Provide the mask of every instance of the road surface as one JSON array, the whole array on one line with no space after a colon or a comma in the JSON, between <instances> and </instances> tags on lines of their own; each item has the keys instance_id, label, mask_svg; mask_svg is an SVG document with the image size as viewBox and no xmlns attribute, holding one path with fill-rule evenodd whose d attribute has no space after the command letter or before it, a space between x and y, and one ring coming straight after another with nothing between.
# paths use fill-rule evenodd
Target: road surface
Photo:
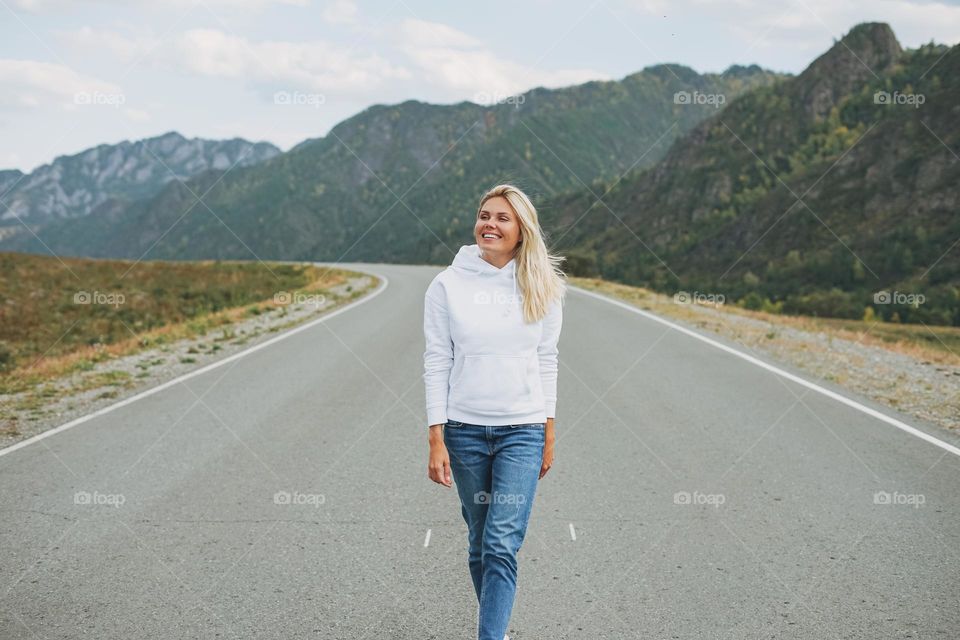
<instances>
[{"instance_id":1,"label":"road surface","mask_svg":"<svg viewBox=\"0 0 960 640\"><path fill-rule=\"evenodd\" d=\"M435 267L347 264L386 276L388 286L346 310L246 355L0 456L0 638L206 638L467 639L474 634L476 607L466 563L466 533L455 491L429 482L422 377L422 299ZM573 289L568 296L561 339L556 464L540 484L520 562L518 594L509 634L516 640L579 638L960 638L960 455L642 315ZM952 434L882 410L951 446L960 444ZM876 410L870 401L844 394Z\"/></svg>"}]
</instances>

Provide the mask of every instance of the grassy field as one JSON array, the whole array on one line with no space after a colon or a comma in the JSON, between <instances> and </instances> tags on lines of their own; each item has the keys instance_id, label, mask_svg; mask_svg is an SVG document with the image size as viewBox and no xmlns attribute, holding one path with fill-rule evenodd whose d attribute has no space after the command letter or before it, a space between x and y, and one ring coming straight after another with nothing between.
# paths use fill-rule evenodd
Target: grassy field
<instances>
[{"instance_id":1,"label":"grassy field","mask_svg":"<svg viewBox=\"0 0 960 640\"><path fill-rule=\"evenodd\" d=\"M188 337L201 336L252 314L285 312L284 293L314 295L346 282L353 272L309 265L244 262L142 262L54 257L3 252L0 263L0 394L16 393L71 372L89 370L98 362Z\"/></svg>"},{"instance_id":2,"label":"grassy field","mask_svg":"<svg viewBox=\"0 0 960 640\"><path fill-rule=\"evenodd\" d=\"M781 315L748 310L730 305L718 305L717 309L724 313L734 314L807 331L824 333L835 337L858 341L868 345L878 346L914 357L918 360L960 366L960 328L917 324L903 324L879 321L864 321L817 317ZM689 304L677 304L671 297L642 288L607 282L600 279L569 277L571 284L609 296L665 316L679 319L703 326L705 317Z\"/></svg>"}]
</instances>

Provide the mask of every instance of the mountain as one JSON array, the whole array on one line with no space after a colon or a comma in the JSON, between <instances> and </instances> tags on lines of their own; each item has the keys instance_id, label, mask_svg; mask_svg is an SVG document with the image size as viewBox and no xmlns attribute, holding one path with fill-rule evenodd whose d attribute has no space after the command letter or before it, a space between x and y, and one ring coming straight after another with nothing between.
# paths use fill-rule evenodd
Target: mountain
<instances>
[{"instance_id":1,"label":"mountain","mask_svg":"<svg viewBox=\"0 0 960 640\"><path fill-rule=\"evenodd\" d=\"M662 157L673 140L719 109L719 103L675 102L675 94L733 97L783 77L757 67L732 67L722 74L699 74L684 66L661 64L615 81L598 81L556 90L537 88L489 107L467 102L451 105L433 105L411 100L397 105L375 105L335 126L327 136L303 142L290 151L256 165L203 173L184 181L173 181L153 197L132 202L107 201L83 218L58 221L42 229L40 241L24 233L0 243L0 249L85 256L162 259L264 259L367 260L405 262L449 261L464 238L469 238L477 202L484 189L504 180L517 181L539 199L652 164Z\"/></svg>"},{"instance_id":2,"label":"mountain","mask_svg":"<svg viewBox=\"0 0 960 640\"><path fill-rule=\"evenodd\" d=\"M661 162L651 169L632 173L619 183L565 194L546 203L546 224L555 229L560 251L569 253L573 270L669 292L684 290L718 294L752 308L851 318L870 317L960 325L960 152L960 48L932 44L904 51L887 24L868 23L857 26L800 74L748 92L677 140ZM599 206L595 196L611 188Z\"/></svg>"},{"instance_id":3,"label":"mountain","mask_svg":"<svg viewBox=\"0 0 960 640\"><path fill-rule=\"evenodd\" d=\"M5 194L24 174L18 170L0 170L0 194Z\"/></svg>"},{"instance_id":4,"label":"mountain","mask_svg":"<svg viewBox=\"0 0 960 640\"><path fill-rule=\"evenodd\" d=\"M100 145L74 155L57 157L52 163L39 167L28 175L18 171L0 171L0 199L6 206L0 208L0 226L17 227L9 230L29 234L19 221L37 229L55 220L79 218L89 215L95 208L111 198L134 200L154 195L171 181L188 179L206 170L226 170L235 164L249 166L278 155L281 151L270 143L253 143L237 138L230 140L187 139L174 131L163 135L134 142L125 141L112 145Z\"/></svg>"}]
</instances>

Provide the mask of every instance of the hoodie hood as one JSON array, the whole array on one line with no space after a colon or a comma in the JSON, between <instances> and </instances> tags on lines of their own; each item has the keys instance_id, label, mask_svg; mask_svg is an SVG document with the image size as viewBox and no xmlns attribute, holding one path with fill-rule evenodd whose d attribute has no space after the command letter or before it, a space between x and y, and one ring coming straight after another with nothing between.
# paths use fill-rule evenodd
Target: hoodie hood
<instances>
[{"instance_id":1,"label":"hoodie hood","mask_svg":"<svg viewBox=\"0 0 960 640\"><path fill-rule=\"evenodd\" d=\"M481 257L481 250L477 244L462 246L452 262L452 268L464 275L485 278L491 278L493 283L499 280L512 280L514 300L517 300L516 266L516 259L512 258L504 267L498 268L488 262Z\"/></svg>"},{"instance_id":2,"label":"hoodie hood","mask_svg":"<svg viewBox=\"0 0 960 640\"><path fill-rule=\"evenodd\" d=\"M480 249L477 244L462 246L452 262L453 268L484 275L501 276L505 275L508 277L512 275L515 269L516 260L512 259L502 268L498 268L488 262L482 258Z\"/></svg>"}]
</instances>

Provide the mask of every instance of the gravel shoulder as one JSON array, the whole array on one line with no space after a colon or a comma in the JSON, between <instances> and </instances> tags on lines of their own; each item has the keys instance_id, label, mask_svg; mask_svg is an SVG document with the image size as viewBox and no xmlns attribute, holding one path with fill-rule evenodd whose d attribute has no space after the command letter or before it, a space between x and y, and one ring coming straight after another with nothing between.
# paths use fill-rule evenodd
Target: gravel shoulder
<instances>
[{"instance_id":1,"label":"gravel shoulder","mask_svg":"<svg viewBox=\"0 0 960 640\"><path fill-rule=\"evenodd\" d=\"M19 393L0 396L0 400L9 407L14 419L7 422L0 432L0 449L7 447L217 361L269 339L279 332L294 328L343 306L373 291L381 282L375 277L358 273L341 284L322 291L323 295L292 296L288 303L281 306L265 306L263 311L197 337L177 341L97 363L88 370L69 375Z\"/></svg>"}]
</instances>

